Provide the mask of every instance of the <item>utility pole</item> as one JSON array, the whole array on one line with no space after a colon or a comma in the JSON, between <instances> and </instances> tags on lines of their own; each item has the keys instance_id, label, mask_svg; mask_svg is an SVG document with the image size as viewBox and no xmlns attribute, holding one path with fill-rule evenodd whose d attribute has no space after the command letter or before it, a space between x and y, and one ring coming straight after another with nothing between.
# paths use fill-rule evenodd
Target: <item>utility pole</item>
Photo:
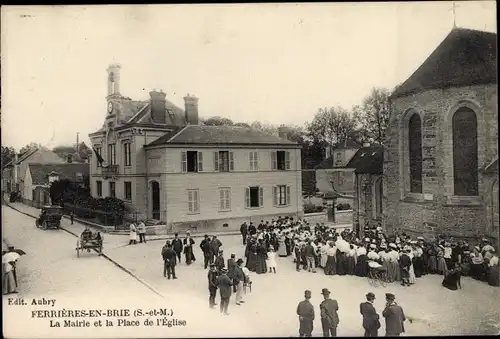
<instances>
[{"instance_id":1,"label":"utility pole","mask_svg":"<svg viewBox=\"0 0 500 339\"><path fill-rule=\"evenodd\" d=\"M79 154L79 132L77 132L76 139L76 152L78 156Z\"/></svg>"}]
</instances>

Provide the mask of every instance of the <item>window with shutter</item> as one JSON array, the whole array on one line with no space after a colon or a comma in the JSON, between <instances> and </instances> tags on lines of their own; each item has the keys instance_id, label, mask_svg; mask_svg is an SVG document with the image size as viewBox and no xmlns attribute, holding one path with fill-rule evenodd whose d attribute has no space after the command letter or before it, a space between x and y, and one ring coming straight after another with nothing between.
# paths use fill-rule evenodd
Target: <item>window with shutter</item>
<instances>
[{"instance_id":1,"label":"window with shutter","mask_svg":"<svg viewBox=\"0 0 500 339\"><path fill-rule=\"evenodd\" d=\"M224 210L225 208L225 193L224 189L220 189L220 210Z\"/></svg>"},{"instance_id":2,"label":"window with shutter","mask_svg":"<svg viewBox=\"0 0 500 339\"><path fill-rule=\"evenodd\" d=\"M254 152L254 170L258 170L258 152Z\"/></svg>"},{"instance_id":3,"label":"window with shutter","mask_svg":"<svg viewBox=\"0 0 500 339\"><path fill-rule=\"evenodd\" d=\"M193 193L192 191L188 191L188 211L192 213L193 211Z\"/></svg>"},{"instance_id":4,"label":"window with shutter","mask_svg":"<svg viewBox=\"0 0 500 339\"><path fill-rule=\"evenodd\" d=\"M183 151L182 153L181 151L181 170L183 173L187 172L187 153Z\"/></svg>"},{"instance_id":5,"label":"window with shutter","mask_svg":"<svg viewBox=\"0 0 500 339\"><path fill-rule=\"evenodd\" d=\"M199 210L199 195L197 190L196 190L194 191L193 192L193 212L198 212Z\"/></svg>"},{"instance_id":6,"label":"window with shutter","mask_svg":"<svg viewBox=\"0 0 500 339\"><path fill-rule=\"evenodd\" d=\"M279 187L275 186L273 188L273 206L277 206L278 204L278 191L277 193L278 188Z\"/></svg>"},{"instance_id":7,"label":"window with shutter","mask_svg":"<svg viewBox=\"0 0 500 339\"><path fill-rule=\"evenodd\" d=\"M285 154L285 166L286 170L289 170L290 168L290 153L288 150Z\"/></svg>"},{"instance_id":8,"label":"window with shutter","mask_svg":"<svg viewBox=\"0 0 500 339\"><path fill-rule=\"evenodd\" d=\"M198 170L199 172L203 171L203 154L202 152L198 152Z\"/></svg>"},{"instance_id":9,"label":"window with shutter","mask_svg":"<svg viewBox=\"0 0 500 339\"><path fill-rule=\"evenodd\" d=\"M250 170L253 171L254 169L254 152L249 152L249 162Z\"/></svg>"},{"instance_id":10,"label":"window with shutter","mask_svg":"<svg viewBox=\"0 0 500 339\"><path fill-rule=\"evenodd\" d=\"M225 192L226 198L225 196L226 201L225 201L226 203L225 208L226 210L230 210L231 209L230 196L230 192L231 192L229 188L228 189L227 188Z\"/></svg>"},{"instance_id":11,"label":"window with shutter","mask_svg":"<svg viewBox=\"0 0 500 339\"><path fill-rule=\"evenodd\" d=\"M219 152L214 152L214 171L218 172L219 170Z\"/></svg>"},{"instance_id":12,"label":"window with shutter","mask_svg":"<svg viewBox=\"0 0 500 339\"><path fill-rule=\"evenodd\" d=\"M272 170L276 170L277 168L277 155L276 151L272 151L271 154Z\"/></svg>"},{"instance_id":13,"label":"window with shutter","mask_svg":"<svg viewBox=\"0 0 500 339\"><path fill-rule=\"evenodd\" d=\"M245 197L246 207L249 208L250 206L250 188L245 188Z\"/></svg>"},{"instance_id":14,"label":"window with shutter","mask_svg":"<svg viewBox=\"0 0 500 339\"><path fill-rule=\"evenodd\" d=\"M291 188L290 186L286 186L286 202L287 206L289 206L291 201Z\"/></svg>"},{"instance_id":15,"label":"window with shutter","mask_svg":"<svg viewBox=\"0 0 500 339\"><path fill-rule=\"evenodd\" d=\"M234 171L234 152L229 152L229 171Z\"/></svg>"},{"instance_id":16,"label":"window with shutter","mask_svg":"<svg viewBox=\"0 0 500 339\"><path fill-rule=\"evenodd\" d=\"M263 188L259 188L259 207L262 207L264 205L263 202L264 201L263 194Z\"/></svg>"}]
</instances>

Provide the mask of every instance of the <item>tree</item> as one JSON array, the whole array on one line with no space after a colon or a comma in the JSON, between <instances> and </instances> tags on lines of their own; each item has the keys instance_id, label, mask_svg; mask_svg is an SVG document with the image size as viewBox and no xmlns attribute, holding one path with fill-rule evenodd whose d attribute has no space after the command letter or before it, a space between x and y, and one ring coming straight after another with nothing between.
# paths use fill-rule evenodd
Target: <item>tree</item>
<instances>
[{"instance_id":1,"label":"tree","mask_svg":"<svg viewBox=\"0 0 500 339\"><path fill-rule=\"evenodd\" d=\"M214 117L207 118L204 122L205 125L214 126L231 126L233 125L233 121L230 119L218 116L214 116Z\"/></svg>"},{"instance_id":2,"label":"tree","mask_svg":"<svg viewBox=\"0 0 500 339\"><path fill-rule=\"evenodd\" d=\"M40 143L32 142L31 143L25 146L20 149L19 154L22 154L28 151L31 151L37 149L42 148L42 145Z\"/></svg>"},{"instance_id":3,"label":"tree","mask_svg":"<svg viewBox=\"0 0 500 339\"><path fill-rule=\"evenodd\" d=\"M251 127L248 123L242 122L237 122L239 123L235 123L234 126L239 127L245 127L249 128Z\"/></svg>"},{"instance_id":4,"label":"tree","mask_svg":"<svg viewBox=\"0 0 500 339\"><path fill-rule=\"evenodd\" d=\"M356 129L356 121L350 113L341 107L332 107L328 108L319 108L311 123L307 123L306 127L310 140L316 140L317 143L322 143L325 147L329 147L331 151L337 143L341 143L349 139Z\"/></svg>"},{"instance_id":5,"label":"tree","mask_svg":"<svg viewBox=\"0 0 500 339\"><path fill-rule=\"evenodd\" d=\"M15 149L12 147L5 146L1 146L1 160L2 168L9 162L14 158L15 153Z\"/></svg>"},{"instance_id":6,"label":"tree","mask_svg":"<svg viewBox=\"0 0 500 339\"><path fill-rule=\"evenodd\" d=\"M269 124L263 124L257 121L254 121L254 122L250 124L251 128L259 130L269 134L278 136L278 129L276 126Z\"/></svg>"},{"instance_id":7,"label":"tree","mask_svg":"<svg viewBox=\"0 0 500 339\"><path fill-rule=\"evenodd\" d=\"M383 144L385 138L386 130L389 121L390 111L388 98L390 94L389 90L382 88L372 88L371 92L368 96L364 98L363 102L356 113L357 119L361 124L364 135L372 141Z\"/></svg>"}]
</instances>

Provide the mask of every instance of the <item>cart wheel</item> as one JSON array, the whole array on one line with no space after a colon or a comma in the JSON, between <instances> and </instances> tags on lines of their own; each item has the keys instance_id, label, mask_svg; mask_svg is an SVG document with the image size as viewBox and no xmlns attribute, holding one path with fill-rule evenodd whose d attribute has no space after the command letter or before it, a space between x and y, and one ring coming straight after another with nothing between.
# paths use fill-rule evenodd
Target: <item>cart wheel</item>
<instances>
[{"instance_id":1,"label":"cart wheel","mask_svg":"<svg viewBox=\"0 0 500 339\"><path fill-rule=\"evenodd\" d=\"M77 241L77 245L76 249L77 253L77 257L80 257L80 244L78 240Z\"/></svg>"},{"instance_id":2,"label":"cart wheel","mask_svg":"<svg viewBox=\"0 0 500 339\"><path fill-rule=\"evenodd\" d=\"M45 220L42 225L42 227L45 231L47 228L47 223Z\"/></svg>"}]
</instances>

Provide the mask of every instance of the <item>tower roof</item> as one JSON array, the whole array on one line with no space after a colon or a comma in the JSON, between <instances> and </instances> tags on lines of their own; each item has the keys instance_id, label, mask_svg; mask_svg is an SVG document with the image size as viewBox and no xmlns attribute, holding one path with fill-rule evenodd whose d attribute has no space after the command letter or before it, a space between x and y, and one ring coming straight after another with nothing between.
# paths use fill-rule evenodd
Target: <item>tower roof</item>
<instances>
[{"instance_id":1,"label":"tower roof","mask_svg":"<svg viewBox=\"0 0 500 339\"><path fill-rule=\"evenodd\" d=\"M401 97L427 90L476 85L483 84L497 84L497 68L496 64L497 58L497 37L496 33L460 28L454 28L440 44L413 74L391 94L391 98Z\"/></svg>"}]
</instances>

